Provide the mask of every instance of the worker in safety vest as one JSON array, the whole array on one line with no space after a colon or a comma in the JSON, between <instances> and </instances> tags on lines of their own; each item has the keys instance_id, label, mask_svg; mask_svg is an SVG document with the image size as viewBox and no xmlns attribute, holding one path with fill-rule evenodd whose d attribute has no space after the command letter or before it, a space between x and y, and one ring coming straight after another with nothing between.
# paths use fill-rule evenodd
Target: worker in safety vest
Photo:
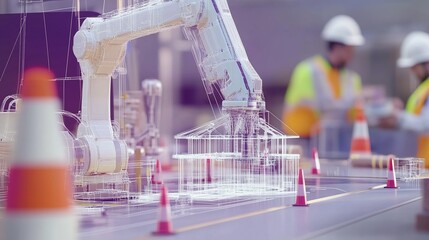
<instances>
[{"instance_id":1,"label":"worker in safety vest","mask_svg":"<svg viewBox=\"0 0 429 240\"><path fill-rule=\"evenodd\" d=\"M361 80L359 75L353 71L349 70L347 66L354 57L354 53L355 47L364 44L364 38L361 33L360 27L355 20L348 16L340 15L331 19L325 26L322 32L322 38L326 43L328 50L326 55L316 55L299 63L294 70L285 96L285 107L283 116L283 120L286 125L285 131L290 134L296 134L302 137L309 137L317 128L320 120L327 114L333 115L337 120L345 122L353 120L351 109L354 109L356 99L360 97L361 89Z\"/></svg>"},{"instance_id":2,"label":"worker in safety vest","mask_svg":"<svg viewBox=\"0 0 429 240\"><path fill-rule=\"evenodd\" d=\"M429 168L429 34L422 32L411 32L404 40L401 47L400 57L397 62L398 67L407 68L411 71L412 75L418 79L420 83L416 89L411 95L407 101L405 111L398 111L394 112L389 116L380 119L378 124L382 127L396 127L415 131L421 133L418 140L417 156L426 159L425 164L426 168Z\"/></svg>"}]
</instances>

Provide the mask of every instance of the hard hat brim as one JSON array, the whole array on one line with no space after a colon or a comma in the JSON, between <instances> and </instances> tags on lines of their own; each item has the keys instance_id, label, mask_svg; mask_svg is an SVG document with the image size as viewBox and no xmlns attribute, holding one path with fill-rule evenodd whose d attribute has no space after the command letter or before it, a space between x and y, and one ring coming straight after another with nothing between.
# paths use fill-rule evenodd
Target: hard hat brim
<instances>
[{"instance_id":1,"label":"hard hat brim","mask_svg":"<svg viewBox=\"0 0 429 240\"><path fill-rule=\"evenodd\" d=\"M351 46L361 46L365 43L365 39L361 36L357 36L352 38L351 38L343 42L343 44Z\"/></svg>"},{"instance_id":2,"label":"hard hat brim","mask_svg":"<svg viewBox=\"0 0 429 240\"><path fill-rule=\"evenodd\" d=\"M345 39L335 38L331 37L327 37L322 35L322 37L325 41L330 42L336 42L341 43L348 46L360 46L364 45L365 41L365 39L361 36L356 36L351 38Z\"/></svg>"},{"instance_id":3,"label":"hard hat brim","mask_svg":"<svg viewBox=\"0 0 429 240\"><path fill-rule=\"evenodd\" d=\"M403 57L398 59L397 62L397 66L402 68L406 68L411 67L418 64L422 63L429 62L429 55L425 54L427 55L423 55L416 58L409 58Z\"/></svg>"},{"instance_id":4,"label":"hard hat brim","mask_svg":"<svg viewBox=\"0 0 429 240\"><path fill-rule=\"evenodd\" d=\"M397 60L397 66L401 68L407 68L411 67L416 64L415 62L410 60L410 59L405 58L401 58Z\"/></svg>"}]
</instances>

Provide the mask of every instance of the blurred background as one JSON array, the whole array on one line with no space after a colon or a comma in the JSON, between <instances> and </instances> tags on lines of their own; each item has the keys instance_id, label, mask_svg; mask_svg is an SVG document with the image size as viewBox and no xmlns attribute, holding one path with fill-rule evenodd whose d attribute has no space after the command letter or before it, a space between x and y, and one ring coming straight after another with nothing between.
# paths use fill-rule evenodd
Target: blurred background
<instances>
[{"instance_id":1,"label":"blurred background","mask_svg":"<svg viewBox=\"0 0 429 240\"><path fill-rule=\"evenodd\" d=\"M397 68L396 63L400 44L406 34L414 30L428 31L427 12L429 1L413 0L276 0L228 0L230 8L250 60L263 80L263 87L268 110L280 117L282 113L283 99L292 70L299 61L318 53L324 53L325 47L320 35L324 24L335 15L344 14L351 16L359 23L366 41L364 46L357 48L356 57L350 67L360 73L365 86L382 86L387 96L399 96L404 102L418 83L403 79L409 79L408 72ZM137 90L141 88L141 80L149 78L161 79L163 86L161 132L169 136L194 127L214 118L210 105L190 50L190 44L184 40L181 30L177 29L132 41L128 47L125 64L127 69L125 86L126 90ZM101 14L123 7L145 1L117 0L72 0L57 1L53 0L35 0L31 1L1 0L0 5L0 14L50 12L74 12L83 11ZM79 74L78 71L69 71L66 76L56 77L72 77ZM0 58L7 59L8 54L7 50L2 50ZM49 49L62 48L57 44L50 42ZM10 81L19 80L17 76L8 75ZM0 89L5 89L4 80L0 85ZM63 47L61 51L67 54L67 48ZM9 33L2 31L2 38ZM117 88L113 80L114 94ZM0 64L0 69L3 70L6 66ZM272 123L279 128L278 122ZM61 25L61 21L54 24Z\"/></svg>"}]
</instances>

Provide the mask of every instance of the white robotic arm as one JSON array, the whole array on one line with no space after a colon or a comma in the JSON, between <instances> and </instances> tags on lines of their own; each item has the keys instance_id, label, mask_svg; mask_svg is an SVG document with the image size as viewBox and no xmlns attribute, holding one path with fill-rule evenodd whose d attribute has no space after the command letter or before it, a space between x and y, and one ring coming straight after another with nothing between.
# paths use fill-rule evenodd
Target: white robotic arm
<instances>
[{"instance_id":1,"label":"white robotic arm","mask_svg":"<svg viewBox=\"0 0 429 240\"><path fill-rule=\"evenodd\" d=\"M81 114L81 124L78 129L78 137L89 150L85 158L85 170L87 174L117 172L126 167L128 157L125 142L114 138L110 118L110 95L111 75L123 60L127 42L134 39L176 27L183 26L188 38L193 41L193 52L201 75L206 88L210 92L214 83L218 84L224 98L223 107L226 111L259 111L265 108L262 92L262 81L251 65L248 59L230 12L226 0L171 0L169 1L156 1L134 6L128 10L96 18L87 18L83 23L80 30L75 34L73 49L81 67L83 83L83 94Z\"/></svg>"},{"instance_id":2,"label":"white robotic arm","mask_svg":"<svg viewBox=\"0 0 429 240\"><path fill-rule=\"evenodd\" d=\"M194 26L189 26L185 27L185 32L188 39L192 40L194 56L196 60L203 81L210 94L212 89L211 85L215 83L219 84L221 92L224 98L223 105L224 109L234 108L251 109L262 109L265 107L262 98L262 80L253 68L249 61L228 6L226 0L208 0L203 2L202 16Z\"/></svg>"}]
</instances>

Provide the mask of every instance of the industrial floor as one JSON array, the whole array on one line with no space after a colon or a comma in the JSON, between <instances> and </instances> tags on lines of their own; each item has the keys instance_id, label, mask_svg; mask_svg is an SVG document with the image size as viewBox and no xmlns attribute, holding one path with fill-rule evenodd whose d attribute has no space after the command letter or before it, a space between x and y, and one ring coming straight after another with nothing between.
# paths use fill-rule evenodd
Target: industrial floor
<instances>
[{"instance_id":1,"label":"industrial floor","mask_svg":"<svg viewBox=\"0 0 429 240\"><path fill-rule=\"evenodd\" d=\"M134 240L145 239L301 239L429 239L429 232L418 232L415 227L416 216L422 209L421 193L418 180L410 181L398 181L399 189L384 189L386 169L353 168L345 161L325 161L321 162L322 174L317 176L309 174L309 164L304 164L306 171L307 196L311 205L307 207L292 207L294 196L283 196L228 199L202 203L194 202L192 206L177 205L172 197L172 221L176 234L169 236L156 236L151 234L155 228L157 216L157 204L133 200L126 204L119 202L92 203L81 201L76 202L76 210L80 217L79 239L130 239ZM4 216L1 209L0 218ZM3 194L0 199L5 199ZM174 179L173 173L170 178Z\"/></svg>"}]
</instances>

